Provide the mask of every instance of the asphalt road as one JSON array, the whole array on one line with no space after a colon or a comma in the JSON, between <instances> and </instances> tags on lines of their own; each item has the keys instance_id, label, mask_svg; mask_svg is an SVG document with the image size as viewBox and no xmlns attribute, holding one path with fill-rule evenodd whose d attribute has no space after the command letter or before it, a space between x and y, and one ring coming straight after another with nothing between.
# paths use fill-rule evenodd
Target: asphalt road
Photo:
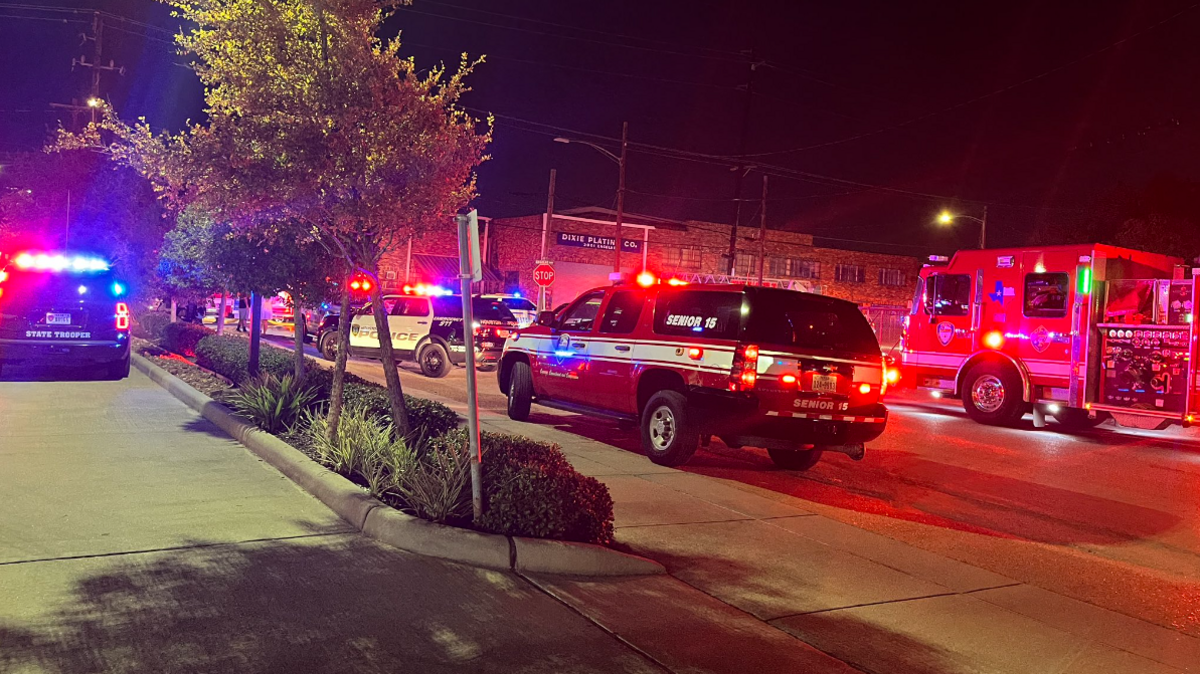
<instances>
[{"instance_id":1,"label":"asphalt road","mask_svg":"<svg viewBox=\"0 0 1200 674\"><path fill-rule=\"evenodd\" d=\"M776 469L762 450L728 448L717 442L696 454L685 470L805 499L822 514L1012 577L1192 634L1200 634L1200 429L1154 432L1119 429L1109 422L1090 432L1071 434L1049 428L1036 430L1028 416L1019 428L993 428L970 421L956 402L932 400L910 391L889 398L890 418L886 434L868 445L867 458L857 463L842 455L827 454L815 468L803 473ZM637 430L621 430L611 421L577 415L535 414L534 421L640 453ZM465 369L456 367L445 379L429 380L408 363L400 366L403 383L412 394L426 393L465 403ZM480 373L480 407L502 415L506 406L493 373ZM382 382L378 362L352 359L350 371Z\"/></svg>"}]
</instances>

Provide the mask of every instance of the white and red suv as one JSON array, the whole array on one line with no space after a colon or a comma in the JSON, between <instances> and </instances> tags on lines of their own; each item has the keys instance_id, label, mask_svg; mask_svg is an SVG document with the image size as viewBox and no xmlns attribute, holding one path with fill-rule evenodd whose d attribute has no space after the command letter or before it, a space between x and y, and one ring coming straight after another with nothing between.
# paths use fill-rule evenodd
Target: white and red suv
<instances>
[{"instance_id":1,"label":"white and red suv","mask_svg":"<svg viewBox=\"0 0 1200 674\"><path fill-rule=\"evenodd\" d=\"M714 435L731 447L753 446L765 448L779 467L801 470L814 466L824 451L836 451L860 459L866 442L877 438L885 428L887 411L881 401L886 386L880 349L870 325L854 304L833 298L778 289L736 285L672 286L610 286L587 291L559 312L542 312L536 325L513 334L505 345L498 374L500 389L508 395L508 415L515 420L526 420L532 403L639 423L644 451L656 464L681 465Z\"/></svg>"}]
</instances>

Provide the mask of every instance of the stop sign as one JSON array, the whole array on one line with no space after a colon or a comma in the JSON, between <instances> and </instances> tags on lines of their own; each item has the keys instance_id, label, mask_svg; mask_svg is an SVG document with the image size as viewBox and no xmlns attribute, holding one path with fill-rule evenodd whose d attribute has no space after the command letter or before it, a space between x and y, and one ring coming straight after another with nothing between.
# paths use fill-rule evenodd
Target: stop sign
<instances>
[{"instance_id":1,"label":"stop sign","mask_svg":"<svg viewBox=\"0 0 1200 674\"><path fill-rule=\"evenodd\" d=\"M549 286L553 283L555 276L554 268L549 264L543 263L537 265L533 271L533 279L538 286L543 287Z\"/></svg>"}]
</instances>

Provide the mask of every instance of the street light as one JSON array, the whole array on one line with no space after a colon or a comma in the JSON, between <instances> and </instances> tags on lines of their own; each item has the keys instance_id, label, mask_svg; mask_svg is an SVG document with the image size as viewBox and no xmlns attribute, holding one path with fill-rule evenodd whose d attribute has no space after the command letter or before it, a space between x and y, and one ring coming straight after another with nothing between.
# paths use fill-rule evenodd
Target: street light
<instances>
[{"instance_id":1,"label":"street light","mask_svg":"<svg viewBox=\"0 0 1200 674\"><path fill-rule=\"evenodd\" d=\"M983 206L983 218L978 218L973 216L960 214L952 214L951 212L944 210L937 216L937 223L944 225L950 225L957 219L964 219L973 221L981 225L979 243L980 250L986 248L987 206Z\"/></svg>"},{"instance_id":2,"label":"street light","mask_svg":"<svg viewBox=\"0 0 1200 674\"><path fill-rule=\"evenodd\" d=\"M100 107L102 103L101 99L94 97L92 97L87 100L87 105L92 108L96 108Z\"/></svg>"},{"instance_id":3,"label":"street light","mask_svg":"<svg viewBox=\"0 0 1200 674\"><path fill-rule=\"evenodd\" d=\"M581 144L591 147L609 159L617 163L619 168L619 180L618 184L616 218L615 217L616 234L614 246L614 270L609 279L618 283L621 279L621 250L623 241L622 234L624 206L628 125L626 121L623 125L621 144L621 151L619 156L608 150L592 142L562 137L553 138L555 142L567 144Z\"/></svg>"}]
</instances>

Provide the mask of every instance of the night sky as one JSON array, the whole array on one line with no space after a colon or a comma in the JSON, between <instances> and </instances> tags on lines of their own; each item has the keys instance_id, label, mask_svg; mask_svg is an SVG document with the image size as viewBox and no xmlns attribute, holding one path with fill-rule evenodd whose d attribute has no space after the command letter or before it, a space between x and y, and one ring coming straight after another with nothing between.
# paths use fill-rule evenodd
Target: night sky
<instances>
[{"instance_id":1,"label":"night sky","mask_svg":"<svg viewBox=\"0 0 1200 674\"><path fill-rule=\"evenodd\" d=\"M616 166L589 147L554 143L553 136L580 133L615 150L623 120L631 123L627 210L660 216L727 222L733 219L736 158L714 160L702 155L739 155L751 59L756 63L745 151L770 175L769 226L813 233L832 245L864 247L849 240L885 242L895 252L922 254L973 245L978 229L966 221L949 231L932 225L933 214L948 204L974 216L988 202L990 245L1021 244L1046 222L1070 223L1097 216L1110 195L1164 173L1197 179L1200 48L1200 4L1176 0L1095 0L1088 2L854 2L659 0L593 2L419 0L387 22L420 65L457 60L457 53L486 54L465 104L498 115L492 161L480 168L480 213L495 216L542 212L550 167L558 168L558 208L615 204ZM0 2L0 151L37 149L57 118L47 106L86 94L85 76L71 68L91 16L32 9L32 3ZM179 22L152 0L51 1L43 7L99 8L134 21L106 20L105 55L127 68L124 76L106 75L103 91L127 120L144 115L156 127L176 128L200 114L200 87L168 41ZM749 172L744 197L760 195L761 173ZM757 202L742 206L743 223L758 226ZM697 153L686 161L645 145Z\"/></svg>"}]
</instances>

